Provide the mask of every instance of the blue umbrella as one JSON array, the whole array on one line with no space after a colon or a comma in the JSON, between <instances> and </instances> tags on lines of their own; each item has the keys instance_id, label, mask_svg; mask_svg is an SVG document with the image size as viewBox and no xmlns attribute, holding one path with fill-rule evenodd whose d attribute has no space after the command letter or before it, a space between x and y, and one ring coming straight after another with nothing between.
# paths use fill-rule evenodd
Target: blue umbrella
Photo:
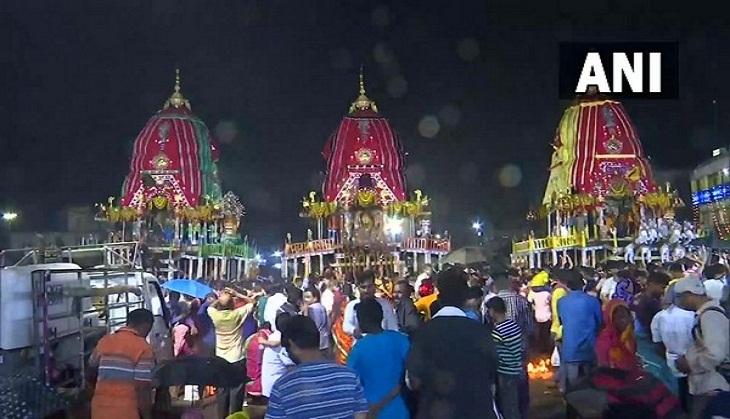
<instances>
[{"instance_id":1,"label":"blue umbrella","mask_svg":"<svg viewBox=\"0 0 730 419\"><path fill-rule=\"evenodd\" d=\"M214 291L211 287L191 279L173 279L162 284L162 287L174 292L198 298L204 298Z\"/></svg>"}]
</instances>

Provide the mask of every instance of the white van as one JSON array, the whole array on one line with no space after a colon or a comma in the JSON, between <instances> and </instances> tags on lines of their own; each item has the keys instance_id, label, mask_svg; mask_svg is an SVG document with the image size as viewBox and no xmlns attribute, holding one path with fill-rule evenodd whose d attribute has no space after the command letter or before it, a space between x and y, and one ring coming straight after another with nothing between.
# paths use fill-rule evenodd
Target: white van
<instances>
[{"instance_id":1,"label":"white van","mask_svg":"<svg viewBox=\"0 0 730 419\"><path fill-rule=\"evenodd\" d=\"M172 355L172 341L169 326L169 319L159 283L154 275L139 271L125 271L105 269L83 269L75 263L47 263L11 266L0 269L0 374L11 372L30 367L46 367L47 357L38 354L52 353L55 364L83 371L82 354L87 357L100 337L123 326L128 312L141 307L148 309L153 313L155 322L148 338L159 360L171 359ZM138 293L115 291L120 287L132 287Z\"/></svg>"},{"instance_id":2,"label":"white van","mask_svg":"<svg viewBox=\"0 0 730 419\"><path fill-rule=\"evenodd\" d=\"M108 296L108 327L109 331L115 331L125 324L127 312L135 308L145 308L151 311L154 317L154 325L147 339L154 349L157 361L172 359L173 353L171 332L169 327L170 321L162 291L158 279L150 273L138 271L133 272L113 271L98 271L89 273L90 287L96 289L102 289L113 287L133 286L139 288L141 292L139 296L131 293L112 294Z\"/></svg>"}]
</instances>

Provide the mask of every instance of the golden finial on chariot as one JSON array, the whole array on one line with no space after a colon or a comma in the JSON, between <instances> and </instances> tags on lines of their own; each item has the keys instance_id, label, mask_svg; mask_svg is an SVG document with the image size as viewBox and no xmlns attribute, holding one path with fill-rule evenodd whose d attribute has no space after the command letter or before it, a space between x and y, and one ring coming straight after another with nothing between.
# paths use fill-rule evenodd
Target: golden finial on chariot
<instances>
[{"instance_id":1,"label":"golden finial on chariot","mask_svg":"<svg viewBox=\"0 0 730 419\"><path fill-rule=\"evenodd\" d=\"M377 107L374 101L370 100L366 95L363 72L363 67L361 66L359 77L359 95L355 101L350 105L349 113L353 113L359 110L371 110L374 112L378 112Z\"/></svg>"},{"instance_id":2,"label":"golden finial on chariot","mask_svg":"<svg viewBox=\"0 0 730 419\"><path fill-rule=\"evenodd\" d=\"M189 110L191 110L190 104L188 100L182 95L181 91L180 72L179 68L177 68L176 71L174 91L170 97L165 103L164 108L165 110L171 106L175 108L180 108L184 106Z\"/></svg>"}]
</instances>

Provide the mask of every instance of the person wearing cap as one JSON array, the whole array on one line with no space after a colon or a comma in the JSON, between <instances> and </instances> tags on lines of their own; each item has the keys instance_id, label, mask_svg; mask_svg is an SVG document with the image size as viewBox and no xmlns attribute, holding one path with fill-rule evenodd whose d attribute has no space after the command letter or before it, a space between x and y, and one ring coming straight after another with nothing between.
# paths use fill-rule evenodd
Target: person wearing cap
<instances>
[{"instance_id":1,"label":"person wearing cap","mask_svg":"<svg viewBox=\"0 0 730 419\"><path fill-rule=\"evenodd\" d=\"M690 414L691 418L701 418L705 408L717 391L730 391L730 385L716 369L730 358L730 326L725 312L717 301L707 296L705 288L701 280L693 276L679 280L673 288L677 298L677 304L684 309L696 312L696 321L692 332L693 336L693 343L689 348L684 356L680 356L675 363L678 370L688 374L689 388L692 399Z\"/></svg>"},{"instance_id":2,"label":"person wearing cap","mask_svg":"<svg viewBox=\"0 0 730 419\"><path fill-rule=\"evenodd\" d=\"M550 332L552 316L550 299L551 295L551 290L549 286L549 273L544 270L534 275L529 283L530 291L527 296L528 301L532 304L535 321L534 338L538 348L541 348L542 352L549 353L552 348L550 336Z\"/></svg>"},{"instance_id":3,"label":"person wearing cap","mask_svg":"<svg viewBox=\"0 0 730 419\"><path fill-rule=\"evenodd\" d=\"M692 331L694 324L695 313L677 306L673 287L666 289L661 302L663 309L652 318L650 326L652 336L652 340L665 355L665 360L667 365L676 379L676 386L682 409L689 412L690 399L687 374L678 371L675 364L677 358L685 354L693 342ZM669 385L670 389L674 386Z\"/></svg>"}]
</instances>

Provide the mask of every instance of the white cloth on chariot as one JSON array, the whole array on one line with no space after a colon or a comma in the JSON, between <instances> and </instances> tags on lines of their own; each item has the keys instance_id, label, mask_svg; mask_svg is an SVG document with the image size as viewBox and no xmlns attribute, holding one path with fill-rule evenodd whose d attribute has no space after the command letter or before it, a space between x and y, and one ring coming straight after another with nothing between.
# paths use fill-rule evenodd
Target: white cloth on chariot
<instances>
[{"instance_id":1,"label":"white cloth on chariot","mask_svg":"<svg viewBox=\"0 0 730 419\"><path fill-rule=\"evenodd\" d=\"M668 262L671 261L671 250L669 245L665 243L660 248L660 258L662 263Z\"/></svg>"},{"instance_id":2,"label":"white cloth on chariot","mask_svg":"<svg viewBox=\"0 0 730 419\"><path fill-rule=\"evenodd\" d=\"M635 247L633 243L629 243L624 249L624 262L634 264L635 262Z\"/></svg>"},{"instance_id":3,"label":"white cloth on chariot","mask_svg":"<svg viewBox=\"0 0 730 419\"><path fill-rule=\"evenodd\" d=\"M650 246L646 245L645 245L641 247L641 260L642 260L647 264L651 263L652 259L652 250Z\"/></svg>"}]
</instances>

